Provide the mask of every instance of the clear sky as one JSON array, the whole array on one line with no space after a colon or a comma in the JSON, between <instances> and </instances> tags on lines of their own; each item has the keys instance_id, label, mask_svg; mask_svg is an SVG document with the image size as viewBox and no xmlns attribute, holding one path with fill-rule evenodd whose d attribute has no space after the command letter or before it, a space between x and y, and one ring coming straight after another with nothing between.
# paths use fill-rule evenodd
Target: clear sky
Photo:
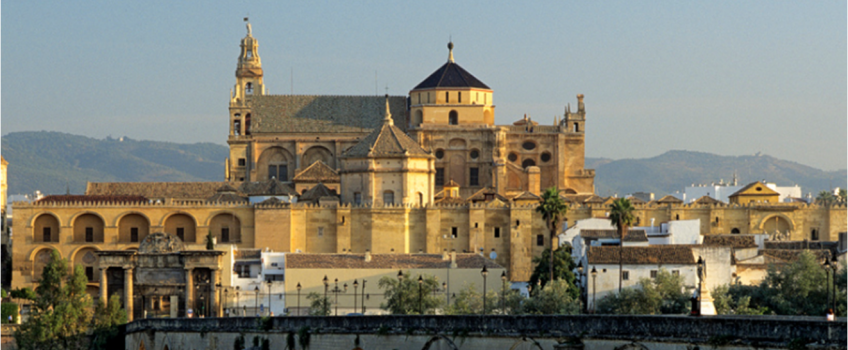
<instances>
[{"instance_id":1,"label":"clear sky","mask_svg":"<svg viewBox=\"0 0 848 350\"><path fill-rule=\"evenodd\" d=\"M505 1L167 1L2 1L2 133L27 130L55 130L101 138L108 136L181 142L226 142L228 94L233 85L239 41L245 34L244 17L249 14L265 73L265 82L272 94L372 95L381 94L403 95L446 61L448 38L453 37L456 62L494 89L497 124L511 123L526 114L542 124L551 124L569 102L576 108L576 94L584 93L587 112L586 156L620 159L650 157L675 148L734 156L759 152L829 170L846 168L848 141L846 46L846 1L544 1L533 2Z\"/></svg>"}]
</instances>

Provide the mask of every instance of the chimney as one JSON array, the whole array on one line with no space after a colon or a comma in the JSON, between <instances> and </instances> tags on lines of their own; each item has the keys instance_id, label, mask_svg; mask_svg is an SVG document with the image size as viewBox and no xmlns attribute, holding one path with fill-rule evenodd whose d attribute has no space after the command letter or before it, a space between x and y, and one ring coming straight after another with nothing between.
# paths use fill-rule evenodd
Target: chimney
<instances>
[{"instance_id":1,"label":"chimney","mask_svg":"<svg viewBox=\"0 0 848 350\"><path fill-rule=\"evenodd\" d=\"M371 262L371 255L370 250L366 250L365 253L364 261L367 262Z\"/></svg>"},{"instance_id":2,"label":"chimney","mask_svg":"<svg viewBox=\"0 0 848 350\"><path fill-rule=\"evenodd\" d=\"M444 249L442 255L442 260L445 261L449 260L449 256L447 252L447 249Z\"/></svg>"},{"instance_id":3,"label":"chimney","mask_svg":"<svg viewBox=\"0 0 848 350\"><path fill-rule=\"evenodd\" d=\"M456 257L456 252L457 251L453 250L451 252L451 261L450 268L457 268Z\"/></svg>"}]
</instances>

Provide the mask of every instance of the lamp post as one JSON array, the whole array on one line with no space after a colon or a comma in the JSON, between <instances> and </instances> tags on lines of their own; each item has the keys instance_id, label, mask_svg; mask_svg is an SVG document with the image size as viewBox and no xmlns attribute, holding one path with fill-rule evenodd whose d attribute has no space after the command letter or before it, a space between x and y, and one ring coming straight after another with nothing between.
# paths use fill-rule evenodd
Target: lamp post
<instances>
[{"instance_id":1,"label":"lamp post","mask_svg":"<svg viewBox=\"0 0 848 350\"><path fill-rule=\"evenodd\" d=\"M367 280L363 279L362 285L363 289L362 298L362 314L364 315L366 310L365 301L366 296L365 292L365 288Z\"/></svg>"},{"instance_id":2,"label":"lamp post","mask_svg":"<svg viewBox=\"0 0 848 350\"><path fill-rule=\"evenodd\" d=\"M260 316L259 313L259 305L258 307L259 294L260 290L258 286L256 286L254 290L255 294L255 312L257 317Z\"/></svg>"},{"instance_id":3,"label":"lamp post","mask_svg":"<svg viewBox=\"0 0 848 350\"><path fill-rule=\"evenodd\" d=\"M837 270L838 269L838 265L837 261L835 257L832 257L831 261L832 273L832 280L833 298L832 302L834 315L836 314L837 310L837 304L836 299L837 291L835 279Z\"/></svg>"},{"instance_id":4,"label":"lamp post","mask_svg":"<svg viewBox=\"0 0 848 350\"><path fill-rule=\"evenodd\" d=\"M419 277L418 281L419 297L419 315L423 315L423 299L422 290L423 282L423 278L420 274Z\"/></svg>"},{"instance_id":5,"label":"lamp post","mask_svg":"<svg viewBox=\"0 0 848 350\"><path fill-rule=\"evenodd\" d=\"M447 288L447 283L445 280L442 285L444 291L446 295L446 306L450 306L450 295Z\"/></svg>"},{"instance_id":6,"label":"lamp post","mask_svg":"<svg viewBox=\"0 0 848 350\"><path fill-rule=\"evenodd\" d=\"M836 311L836 297L835 278L835 274L837 265L827 258L825 258L824 267L826 271L827 277L827 282L826 286L828 298L827 299L827 303L828 307L832 306L834 314ZM833 285L833 289L831 292L831 282Z\"/></svg>"},{"instance_id":7,"label":"lamp post","mask_svg":"<svg viewBox=\"0 0 848 350\"><path fill-rule=\"evenodd\" d=\"M268 291L269 289L268 298L269 304L268 308L268 312L269 316L273 316L273 312L271 310L272 301L271 300L271 293L272 281L268 280L270 281L267 281Z\"/></svg>"},{"instance_id":8,"label":"lamp post","mask_svg":"<svg viewBox=\"0 0 848 350\"><path fill-rule=\"evenodd\" d=\"M596 284L597 269L593 266L591 273L593 280L593 286L592 290L593 294L592 313L594 313L595 308L595 304Z\"/></svg>"},{"instance_id":9,"label":"lamp post","mask_svg":"<svg viewBox=\"0 0 848 350\"><path fill-rule=\"evenodd\" d=\"M484 283L483 284L483 308L482 313L484 314L488 313L486 311L487 302L486 295L486 283L488 272L487 268L484 264L483 270L482 268L481 274L483 278Z\"/></svg>"},{"instance_id":10,"label":"lamp post","mask_svg":"<svg viewBox=\"0 0 848 350\"><path fill-rule=\"evenodd\" d=\"M701 314L701 303L702 299L701 299L703 284L704 263L704 261L700 255L697 262L698 276L699 283L698 288L698 293L696 298L697 304L697 312L692 311L695 315L700 316Z\"/></svg>"},{"instance_id":11,"label":"lamp post","mask_svg":"<svg viewBox=\"0 0 848 350\"><path fill-rule=\"evenodd\" d=\"M298 313L297 311L298 316L301 315L300 302L300 295L302 287L299 281L296 287L297 291L297 301L298 309L297 307Z\"/></svg>"},{"instance_id":12,"label":"lamp post","mask_svg":"<svg viewBox=\"0 0 848 350\"><path fill-rule=\"evenodd\" d=\"M399 301L399 305L405 314L406 312L403 301L403 297L402 293L403 289L402 284L403 286L403 280L404 276L403 275L402 270L399 270L397 277L399 281L398 287Z\"/></svg>"},{"instance_id":13,"label":"lamp post","mask_svg":"<svg viewBox=\"0 0 848 350\"><path fill-rule=\"evenodd\" d=\"M506 314L505 309L505 299L506 283L507 277L504 269L501 276L502 282L502 296L501 300L502 308L502 314Z\"/></svg>"},{"instance_id":14,"label":"lamp post","mask_svg":"<svg viewBox=\"0 0 848 350\"><path fill-rule=\"evenodd\" d=\"M224 298L223 305L224 303L223 309L226 310L226 316L229 317L229 309L227 308L228 298L228 288L225 288L223 292L224 294Z\"/></svg>"},{"instance_id":15,"label":"lamp post","mask_svg":"<svg viewBox=\"0 0 848 350\"><path fill-rule=\"evenodd\" d=\"M329 312L327 302L328 285L329 281L326 275L325 275L323 279L323 281L325 289L324 298L322 302L322 316L326 316Z\"/></svg>"},{"instance_id":16,"label":"lamp post","mask_svg":"<svg viewBox=\"0 0 848 350\"><path fill-rule=\"evenodd\" d=\"M237 309L240 303L239 297L240 293L240 286L236 286L236 292L235 290L236 295L237 303L236 301L236 306L234 311L237 313Z\"/></svg>"},{"instance_id":17,"label":"lamp post","mask_svg":"<svg viewBox=\"0 0 848 350\"><path fill-rule=\"evenodd\" d=\"M358 280L355 279L354 283L353 281L354 293L354 311L355 313L358 308L357 305L357 294L358 284Z\"/></svg>"}]
</instances>

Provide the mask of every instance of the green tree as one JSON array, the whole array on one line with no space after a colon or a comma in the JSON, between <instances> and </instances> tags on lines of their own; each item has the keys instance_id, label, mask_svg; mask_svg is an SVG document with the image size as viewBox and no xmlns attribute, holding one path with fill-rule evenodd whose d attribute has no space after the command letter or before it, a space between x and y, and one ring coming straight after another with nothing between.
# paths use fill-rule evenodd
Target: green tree
<instances>
[{"instance_id":1,"label":"green tree","mask_svg":"<svg viewBox=\"0 0 848 350\"><path fill-rule=\"evenodd\" d=\"M689 312L689 296L683 292L683 280L681 276L672 274L664 269L660 269L655 279L642 278L639 282L639 287L624 289L620 293L608 295L599 300L596 309L600 314L684 314Z\"/></svg>"},{"instance_id":2,"label":"green tree","mask_svg":"<svg viewBox=\"0 0 848 350\"><path fill-rule=\"evenodd\" d=\"M542 201L536 209L537 212L541 213L550 234L551 249L554 249L554 240L559 232L559 227L567 212L568 207L559 195L559 193L555 187L550 187L542 194ZM554 261L554 255L549 255L549 280L555 280Z\"/></svg>"},{"instance_id":3,"label":"green tree","mask_svg":"<svg viewBox=\"0 0 848 350\"><path fill-rule=\"evenodd\" d=\"M408 272L403 274L404 278L400 280L396 278L385 276L380 279L378 283L379 288L384 289L384 297L385 303L381 304L381 308L389 311L393 314L419 314L419 307L423 309L424 314L434 313L436 308L440 308L443 298L433 295L432 291L439 288L438 282L434 276L428 276L420 275L412 276ZM419 276L421 279L420 292L420 306L419 303Z\"/></svg>"},{"instance_id":4,"label":"green tree","mask_svg":"<svg viewBox=\"0 0 848 350\"><path fill-rule=\"evenodd\" d=\"M717 286L711 293L717 314L722 315L762 315L768 311L768 309L764 307L754 308L750 307L751 296L745 295L735 298L731 295L730 291L731 287L727 285L720 286Z\"/></svg>"},{"instance_id":5,"label":"green tree","mask_svg":"<svg viewBox=\"0 0 848 350\"><path fill-rule=\"evenodd\" d=\"M51 260L44 268L36 295L34 306L30 317L15 333L15 339L20 349L81 349L87 346L85 336L91 320L91 298L86 292L87 279L81 266L76 266L72 274L68 274L68 262L60 257L58 251L54 250L51 253Z\"/></svg>"},{"instance_id":6,"label":"green tree","mask_svg":"<svg viewBox=\"0 0 848 350\"><path fill-rule=\"evenodd\" d=\"M22 299L26 300L35 301L37 297L36 293L31 289L27 287L25 288L17 289L13 290L10 292L10 296L15 299Z\"/></svg>"},{"instance_id":7,"label":"green tree","mask_svg":"<svg viewBox=\"0 0 848 350\"><path fill-rule=\"evenodd\" d=\"M842 204L846 204L846 203L848 200L848 192L845 190L847 189L840 189L838 193L837 198L838 203Z\"/></svg>"},{"instance_id":8,"label":"green tree","mask_svg":"<svg viewBox=\"0 0 848 350\"><path fill-rule=\"evenodd\" d=\"M808 251L802 251L797 260L789 264L777 265L771 265L768 270L767 275L752 298L756 306L764 306L781 315L823 315L830 306L826 305L828 298L828 273L817 260L815 256ZM840 305L835 312L844 314L845 287L844 282L841 286L836 282L840 290L836 293ZM839 280L839 273L836 280Z\"/></svg>"},{"instance_id":9,"label":"green tree","mask_svg":"<svg viewBox=\"0 0 848 350\"><path fill-rule=\"evenodd\" d=\"M113 294L105 305L101 302L98 302L95 309L92 328L93 328L91 349L108 349L107 344L113 343L119 335L119 331L118 326L127 323L127 316L126 311L122 308L120 298L117 294Z\"/></svg>"},{"instance_id":10,"label":"green tree","mask_svg":"<svg viewBox=\"0 0 848 350\"><path fill-rule=\"evenodd\" d=\"M555 279L561 279L567 282L570 287L569 292L573 298L578 298L579 291L575 286L576 277L573 272L575 265L571 256L571 248L569 244L558 248L553 252L554 272ZM551 256L550 249L545 249L540 257L534 257L532 261L536 264L533 272L528 283L533 286L537 286L540 280L543 287L549 282L549 276Z\"/></svg>"},{"instance_id":11,"label":"green tree","mask_svg":"<svg viewBox=\"0 0 848 350\"><path fill-rule=\"evenodd\" d=\"M459 292L456 297L452 299L452 304L448 306L444 309L445 314L454 315L483 314L483 304L482 291L473 283L467 283ZM488 290L486 296L486 307L485 314L492 314L496 309L500 307L500 294L496 291L492 290Z\"/></svg>"},{"instance_id":12,"label":"green tree","mask_svg":"<svg viewBox=\"0 0 848 350\"><path fill-rule=\"evenodd\" d=\"M837 202L838 198L832 192L828 191L820 191L817 196L816 200L819 204L828 206L836 202Z\"/></svg>"},{"instance_id":13,"label":"green tree","mask_svg":"<svg viewBox=\"0 0 848 350\"><path fill-rule=\"evenodd\" d=\"M634 209L628 198L617 198L610 206L609 218L613 226L617 227L618 235L620 240L619 249L619 293L622 293L623 268L622 256L623 244L623 238L635 221L635 217L633 214Z\"/></svg>"},{"instance_id":14,"label":"green tree","mask_svg":"<svg viewBox=\"0 0 848 350\"><path fill-rule=\"evenodd\" d=\"M553 282L545 286L531 298L527 299L524 304L524 312L531 314L578 314L582 307L581 303L578 299L573 297L570 290L575 289L574 286L562 280L554 280Z\"/></svg>"},{"instance_id":15,"label":"green tree","mask_svg":"<svg viewBox=\"0 0 848 350\"><path fill-rule=\"evenodd\" d=\"M325 297L321 295L316 292L310 292L306 297L310 302L309 315L316 316L329 316L331 313L331 309L329 297Z\"/></svg>"},{"instance_id":16,"label":"green tree","mask_svg":"<svg viewBox=\"0 0 848 350\"><path fill-rule=\"evenodd\" d=\"M206 249L209 250L214 250L214 237L213 237L211 229L210 229L206 237Z\"/></svg>"}]
</instances>

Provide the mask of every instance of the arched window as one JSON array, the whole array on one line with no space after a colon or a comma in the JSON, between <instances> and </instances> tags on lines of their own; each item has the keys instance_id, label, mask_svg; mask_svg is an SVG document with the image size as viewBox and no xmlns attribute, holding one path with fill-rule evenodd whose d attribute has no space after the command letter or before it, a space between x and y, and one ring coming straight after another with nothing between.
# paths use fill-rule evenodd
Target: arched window
<instances>
[{"instance_id":1,"label":"arched window","mask_svg":"<svg viewBox=\"0 0 848 350\"><path fill-rule=\"evenodd\" d=\"M458 103L462 103L462 97L461 92L458 92Z\"/></svg>"},{"instance_id":2,"label":"arched window","mask_svg":"<svg viewBox=\"0 0 848 350\"><path fill-rule=\"evenodd\" d=\"M679 214L676 214L675 219L676 220L680 220L680 218Z\"/></svg>"},{"instance_id":3,"label":"arched window","mask_svg":"<svg viewBox=\"0 0 848 350\"><path fill-rule=\"evenodd\" d=\"M449 124L452 125L458 125L458 115L457 111L453 110L449 112Z\"/></svg>"},{"instance_id":4,"label":"arched window","mask_svg":"<svg viewBox=\"0 0 848 350\"><path fill-rule=\"evenodd\" d=\"M579 125L576 121L573 125L574 131L575 132L579 132Z\"/></svg>"},{"instance_id":5,"label":"arched window","mask_svg":"<svg viewBox=\"0 0 848 350\"><path fill-rule=\"evenodd\" d=\"M248 94L252 94L253 92L253 88L252 83L248 82L245 87L245 92Z\"/></svg>"},{"instance_id":6,"label":"arched window","mask_svg":"<svg viewBox=\"0 0 848 350\"><path fill-rule=\"evenodd\" d=\"M819 233L817 229L812 229L811 232L811 240L816 241L820 240L819 239Z\"/></svg>"},{"instance_id":7,"label":"arched window","mask_svg":"<svg viewBox=\"0 0 848 350\"><path fill-rule=\"evenodd\" d=\"M385 205L394 204L394 195L393 191L388 191L388 190L383 193L383 201Z\"/></svg>"},{"instance_id":8,"label":"arched window","mask_svg":"<svg viewBox=\"0 0 848 350\"><path fill-rule=\"evenodd\" d=\"M731 234L739 234L740 232L740 230L738 228L734 228L731 230Z\"/></svg>"},{"instance_id":9,"label":"arched window","mask_svg":"<svg viewBox=\"0 0 848 350\"><path fill-rule=\"evenodd\" d=\"M445 103L449 103L449 92L446 91L445 94Z\"/></svg>"},{"instance_id":10,"label":"arched window","mask_svg":"<svg viewBox=\"0 0 848 350\"><path fill-rule=\"evenodd\" d=\"M423 207L424 203L424 201L423 194L420 192L418 192L419 206Z\"/></svg>"},{"instance_id":11,"label":"arched window","mask_svg":"<svg viewBox=\"0 0 848 350\"><path fill-rule=\"evenodd\" d=\"M719 224L720 219L718 218L720 217L716 217L715 219L715 223L718 224Z\"/></svg>"},{"instance_id":12,"label":"arched window","mask_svg":"<svg viewBox=\"0 0 848 350\"><path fill-rule=\"evenodd\" d=\"M522 168L526 168L531 166L535 166L536 164L534 160L532 159L525 159L522 163Z\"/></svg>"},{"instance_id":13,"label":"arched window","mask_svg":"<svg viewBox=\"0 0 848 350\"><path fill-rule=\"evenodd\" d=\"M233 134L237 136L241 134L241 123L239 119L235 119L233 125Z\"/></svg>"}]
</instances>

